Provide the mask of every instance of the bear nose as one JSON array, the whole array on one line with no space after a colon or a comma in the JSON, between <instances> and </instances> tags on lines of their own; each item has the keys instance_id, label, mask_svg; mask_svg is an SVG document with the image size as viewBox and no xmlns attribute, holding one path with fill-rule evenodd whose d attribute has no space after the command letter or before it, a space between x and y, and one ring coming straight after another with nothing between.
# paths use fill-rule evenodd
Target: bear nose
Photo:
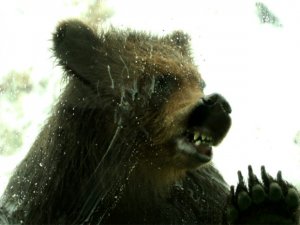
<instances>
[{"instance_id":1,"label":"bear nose","mask_svg":"<svg viewBox=\"0 0 300 225\"><path fill-rule=\"evenodd\" d=\"M206 107L211 108L219 108L225 113L229 114L233 111L232 110L229 104L225 98L222 95L215 93L214 94L208 95L202 98L203 103Z\"/></svg>"}]
</instances>

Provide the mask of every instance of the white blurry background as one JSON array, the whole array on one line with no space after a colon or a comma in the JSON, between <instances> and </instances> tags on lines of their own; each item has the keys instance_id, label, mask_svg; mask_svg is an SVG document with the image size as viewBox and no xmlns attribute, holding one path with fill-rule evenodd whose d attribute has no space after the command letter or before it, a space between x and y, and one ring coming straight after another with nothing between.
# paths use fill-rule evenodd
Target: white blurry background
<instances>
[{"instance_id":1,"label":"white blurry background","mask_svg":"<svg viewBox=\"0 0 300 225\"><path fill-rule=\"evenodd\" d=\"M191 35L194 57L201 73L207 84L206 93L218 92L225 96L231 104L233 111L232 115L233 123L231 131L223 143L214 150L214 162L229 184L237 183L237 170L242 170L246 177L247 167L250 163L258 174L261 165L265 165L267 170L271 175L275 175L279 169L283 171L283 176L300 188L300 89L300 68L299 64L300 44L299 24L300 20L300 2L296 0L261 1L272 13L276 20L262 22L257 5L258 1L223 0L163 0L125 0L118 0L97 1L61 0L42 1L36 0L8 0L1 4L0 13L0 142L0 195L14 167L25 155L48 115L52 105L63 86L61 82L61 70L55 66L51 53L51 35L58 21L72 17L88 19L92 13L103 17L103 11L106 16L113 15L106 22L122 29L128 27L163 35L177 29L183 30Z\"/></svg>"}]
</instances>

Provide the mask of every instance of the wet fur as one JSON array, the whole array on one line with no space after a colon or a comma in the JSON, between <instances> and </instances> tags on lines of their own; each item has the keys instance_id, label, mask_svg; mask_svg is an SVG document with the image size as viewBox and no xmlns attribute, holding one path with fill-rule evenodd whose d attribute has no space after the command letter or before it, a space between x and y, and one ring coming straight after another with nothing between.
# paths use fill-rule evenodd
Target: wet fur
<instances>
[{"instance_id":1,"label":"wet fur","mask_svg":"<svg viewBox=\"0 0 300 225\"><path fill-rule=\"evenodd\" d=\"M128 221L140 223L146 222L151 223L155 222L168 223L172 218L156 220L152 214L144 215L148 210L161 211L157 206L167 204L164 199L171 198L175 183L181 183L187 172L187 168L175 166L178 160L172 157L172 152L164 150L171 144L165 142L185 129L184 124L188 114L203 94L199 86L201 78L190 56L189 37L181 32L177 32L165 37L157 37L145 33L130 31L118 31L113 29L106 33L97 33L79 21L67 21L61 23L53 37L55 55L66 72L68 83L46 124L26 157L16 170L11 179L2 201L7 209L11 204L16 206L11 212L14 221L35 224L78 223L88 218L91 211L98 210L100 215L105 214L104 223L120 223ZM123 214L119 221L115 221L116 217L108 214ZM212 171L218 175L209 165L207 171ZM130 212L122 212L125 206ZM160 87L155 87L158 79ZM191 219L196 222L196 214ZM224 198L227 191L224 187ZM223 202L223 198L217 201ZM92 218L96 221L100 218Z\"/></svg>"},{"instance_id":2,"label":"wet fur","mask_svg":"<svg viewBox=\"0 0 300 225\"><path fill-rule=\"evenodd\" d=\"M13 223L38 224L79 224L84 222L94 224L116 224L127 223L144 224L225 224L225 209L229 192L227 185L212 164L199 165L191 162L189 157L176 153L172 140L186 130L191 113L204 96L201 77L191 57L188 35L178 32L162 37L154 36L143 32L111 30L107 32L98 33L78 20L70 20L59 24L53 36L54 54L65 72L65 77L68 83L52 113L28 154L17 168L8 185L1 203L2 209ZM229 128L228 124L224 125L209 124L222 131L221 140Z\"/></svg>"}]
</instances>

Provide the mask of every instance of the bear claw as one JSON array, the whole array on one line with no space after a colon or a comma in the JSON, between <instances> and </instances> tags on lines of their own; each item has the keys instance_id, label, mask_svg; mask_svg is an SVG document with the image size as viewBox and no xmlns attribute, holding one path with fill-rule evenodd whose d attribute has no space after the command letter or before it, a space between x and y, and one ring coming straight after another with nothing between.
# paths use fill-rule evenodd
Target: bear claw
<instances>
[{"instance_id":1,"label":"bear claw","mask_svg":"<svg viewBox=\"0 0 300 225\"><path fill-rule=\"evenodd\" d=\"M264 166L261 167L261 175L262 183L253 172L252 166L248 166L248 186L246 186L242 173L238 170L238 184L235 191L233 186L231 186L230 191L229 205L227 209L227 221L231 224L298 224L299 217L297 214L300 199L299 194L295 187L283 180L281 171L278 172L276 179L268 174Z\"/></svg>"}]
</instances>

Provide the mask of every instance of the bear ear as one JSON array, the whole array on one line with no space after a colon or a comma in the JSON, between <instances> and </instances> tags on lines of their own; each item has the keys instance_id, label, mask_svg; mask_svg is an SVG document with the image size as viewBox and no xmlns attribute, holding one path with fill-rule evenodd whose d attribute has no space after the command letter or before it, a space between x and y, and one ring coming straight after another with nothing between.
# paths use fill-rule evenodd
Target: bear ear
<instances>
[{"instance_id":1,"label":"bear ear","mask_svg":"<svg viewBox=\"0 0 300 225\"><path fill-rule=\"evenodd\" d=\"M68 75L74 75L84 77L91 74L94 70L92 71L91 65L95 65L97 60L101 57L101 50L103 47L103 41L92 28L88 26L82 22L78 20L69 20L61 22L57 27L53 35L53 49L55 57L58 59L60 66L61 64Z\"/></svg>"},{"instance_id":2,"label":"bear ear","mask_svg":"<svg viewBox=\"0 0 300 225\"><path fill-rule=\"evenodd\" d=\"M183 55L190 55L190 41L191 39L189 35L181 31L174 31L173 33L167 36L166 37L167 42L178 49L179 50L180 50Z\"/></svg>"}]
</instances>

